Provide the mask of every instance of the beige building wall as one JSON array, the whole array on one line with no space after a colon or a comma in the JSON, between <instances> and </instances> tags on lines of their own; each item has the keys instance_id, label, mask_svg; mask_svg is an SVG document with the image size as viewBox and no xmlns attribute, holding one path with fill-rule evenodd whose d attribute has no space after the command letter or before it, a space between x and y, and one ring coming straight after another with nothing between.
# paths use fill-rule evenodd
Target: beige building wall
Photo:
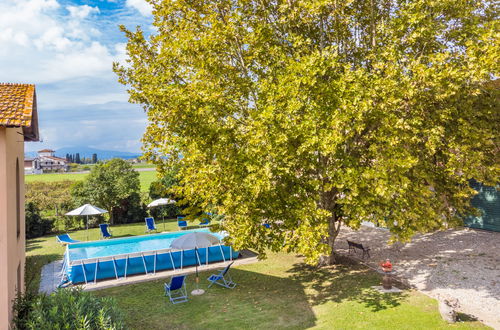
<instances>
[{"instance_id":1,"label":"beige building wall","mask_svg":"<svg viewBox=\"0 0 500 330\"><path fill-rule=\"evenodd\" d=\"M24 184L24 140L22 128L12 128L0 127L0 330L9 329L12 316L12 303L18 289L24 290L25 244Z\"/></svg>"}]
</instances>

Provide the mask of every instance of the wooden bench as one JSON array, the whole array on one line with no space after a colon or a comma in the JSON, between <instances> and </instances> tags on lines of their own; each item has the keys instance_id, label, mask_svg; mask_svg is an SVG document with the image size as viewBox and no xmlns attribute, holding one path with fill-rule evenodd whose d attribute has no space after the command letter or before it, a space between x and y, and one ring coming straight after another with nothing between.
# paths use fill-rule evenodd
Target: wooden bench
<instances>
[{"instance_id":1,"label":"wooden bench","mask_svg":"<svg viewBox=\"0 0 500 330\"><path fill-rule=\"evenodd\" d=\"M363 251L363 253L362 258L364 259L366 254L370 259L370 252L369 254L370 248L364 246L360 243L358 243L347 240L347 241L349 248L349 252L347 253L351 254L351 252L352 252L356 253L356 249L359 249Z\"/></svg>"}]
</instances>

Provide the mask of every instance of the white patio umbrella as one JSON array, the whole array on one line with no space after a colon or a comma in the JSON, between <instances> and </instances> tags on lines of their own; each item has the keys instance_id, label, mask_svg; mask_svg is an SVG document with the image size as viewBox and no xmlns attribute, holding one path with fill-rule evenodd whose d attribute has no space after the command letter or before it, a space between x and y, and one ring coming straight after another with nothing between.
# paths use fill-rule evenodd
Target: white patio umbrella
<instances>
[{"instance_id":1,"label":"white patio umbrella","mask_svg":"<svg viewBox=\"0 0 500 330\"><path fill-rule=\"evenodd\" d=\"M89 239L88 232L88 216L91 215L96 215L101 214L109 212L108 211L97 207L90 204L86 204L84 205L65 214L65 215L72 216L86 216L86 220L87 240Z\"/></svg>"},{"instance_id":2,"label":"white patio umbrella","mask_svg":"<svg viewBox=\"0 0 500 330\"><path fill-rule=\"evenodd\" d=\"M220 244L220 240L215 236L211 234L202 232L193 232L184 235L172 241L170 247L175 249L184 250L194 249L197 259L198 257L198 249L203 248L207 248L214 245ZM194 295L200 295L204 293L204 290L199 289L198 285L199 281L198 272L198 263L196 263L196 283L197 288L191 292ZM208 253L207 256L208 259Z\"/></svg>"},{"instance_id":3,"label":"white patio umbrella","mask_svg":"<svg viewBox=\"0 0 500 330\"><path fill-rule=\"evenodd\" d=\"M162 198L155 200L148 204L147 207L150 208L166 205L171 204L175 204L176 202L177 201L166 198ZM165 232L165 226L164 215L162 218L164 229Z\"/></svg>"}]
</instances>

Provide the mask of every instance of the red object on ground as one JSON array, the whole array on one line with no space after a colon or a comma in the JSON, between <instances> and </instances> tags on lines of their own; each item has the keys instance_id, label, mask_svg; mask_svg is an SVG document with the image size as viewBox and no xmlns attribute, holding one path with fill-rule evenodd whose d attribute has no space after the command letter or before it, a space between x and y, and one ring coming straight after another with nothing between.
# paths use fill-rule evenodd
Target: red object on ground
<instances>
[{"instance_id":1,"label":"red object on ground","mask_svg":"<svg viewBox=\"0 0 500 330\"><path fill-rule=\"evenodd\" d=\"M392 267L393 267L391 262L388 260L384 261L386 262L381 263L381 268L382 266L383 270L387 272L388 271L392 271Z\"/></svg>"}]
</instances>

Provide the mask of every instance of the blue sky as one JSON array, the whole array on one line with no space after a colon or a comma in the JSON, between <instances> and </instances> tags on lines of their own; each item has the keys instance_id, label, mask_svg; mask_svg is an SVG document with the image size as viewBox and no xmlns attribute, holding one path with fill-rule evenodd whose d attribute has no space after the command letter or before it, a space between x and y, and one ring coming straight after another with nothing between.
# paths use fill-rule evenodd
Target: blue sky
<instances>
[{"instance_id":1,"label":"blue sky","mask_svg":"<svg viewBox=\"0 0 500 330\"><path fill-rule=\"evenodd\" d=\"M43 142L26 143L26 151L33 151L47 147L57 149L62 147L87 146L95 148L136 152L140 150L140 140L146 126L146 116L140 106L129 104L125 86L120 85L112 69L112 61L124 62L125 56L125 39L117 27L119 23L133 29L140 24L146 32L151 28L151 6L144 0L0 0L0 82L36 83L40 131Z\"/></svg>"}]
</instances>

